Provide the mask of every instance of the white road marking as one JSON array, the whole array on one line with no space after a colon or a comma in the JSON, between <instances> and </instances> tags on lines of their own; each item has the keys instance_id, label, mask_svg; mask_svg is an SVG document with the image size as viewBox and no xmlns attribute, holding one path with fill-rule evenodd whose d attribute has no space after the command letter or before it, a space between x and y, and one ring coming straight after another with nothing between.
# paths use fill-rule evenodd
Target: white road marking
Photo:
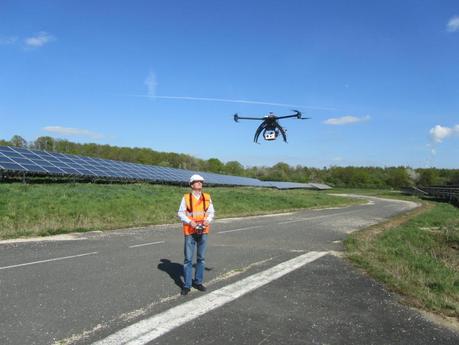
<instances>
[{"instance_id":1,"label":"white road marking","mask_svg":"<svg viewBox=\"0 0 459 345\"><path fill-rule=\"evenodd\" d=\"M62 241L72 241L85 240L88 238L82 236L82 232L77 234L63 234L55 235L44 237L40 237L22 238L16 239L2 240L0 241L0 245L3 244L27 243L30 242L39 242Z\"/></svg>"},{"instance_id":2,"label":"white road marking","mask_svg":"<svg viewBox=\"0 0 459 345\"><path fill-rule=\"evenodd\" d=\"M217 232L218 234L234 232L242 231L258 228L264 227L261 225L257 225L259 226L253 226L242 228L235 229L223 231Z\"/></svg>"},{"instance_id":3,"label":"white road marking","mask_svg":"<svg viewBox=\"0 0 459 345\"><path fill-rule=\"evenodd\" d=\"M13 268L31 265L49 262L62 260L74 258L81 257L85 256L98 254L98 252L89 252L91 253L87 253L69 256L64 257L60 257L51 259L43 260L32 262L14 265L8 266L0 267L0 270L8 269Z\"/></svg>"},{"instance_id":4,"label":"white road marking","mask_svg":"<svg viewBox=\"0 0 459 345\"><path fill-rule=\"evenodd\" d=\"M329 253L327 252L309 252L277 265L271 268L253 275L217 290L211 292L203 296L184 303L147 319L140 321L117 332L108 337L93 344L94 345L144 345L180 326L206 313L224 305L293 271Z\"/></svg>"},{"instance_id":5,"label":"white road marking","mask_svg":"<svg viewBox=\"0 0 459 345\"><path fill-rule=\"evenodd\" d=\"M129 246L129 248L133 248L145 246L158 244L165 243L165 241L157 241L159 242L154 242L141 244Z\"/></svg>"}]
</instances>

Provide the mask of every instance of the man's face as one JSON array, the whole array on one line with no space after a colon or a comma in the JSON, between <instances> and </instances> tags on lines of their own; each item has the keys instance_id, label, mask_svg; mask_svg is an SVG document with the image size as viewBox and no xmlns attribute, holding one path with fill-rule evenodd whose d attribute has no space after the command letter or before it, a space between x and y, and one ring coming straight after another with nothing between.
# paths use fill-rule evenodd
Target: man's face
<instances>
[{"instance_id":1,"label":"man's face","mask_svg":"<svg viewBox=\"0 0 459 345\"><path fill-rule=\"evenodd\" d=\"M191 186L191 187L193 191L197 191L198 192L202 190L203 183L200 181L195 181Z\"/></svg>"}]
</instances>

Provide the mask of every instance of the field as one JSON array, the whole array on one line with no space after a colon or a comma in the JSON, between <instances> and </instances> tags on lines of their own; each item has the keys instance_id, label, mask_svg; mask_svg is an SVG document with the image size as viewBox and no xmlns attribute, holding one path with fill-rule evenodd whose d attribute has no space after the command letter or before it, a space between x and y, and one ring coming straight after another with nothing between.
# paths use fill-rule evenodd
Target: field
<instances>
[{"instance_id":1,"label":"field","mask_svg":"<svg viewBox=\"0 0 459 345\"><path fill-rule=\"evenodd\" d=\"M448 317L459 318L459 209L449 204L443 203L423 202L423 207L395 218L385 223L351 234L345 242L347 255L355 264L364 269L372 276L381 281L389 288L405 296L405 301L409 304Z\"/></svg>"},{"instance_id":2,"label":"field","mask_svg":"<svg viewBox=\"0 0 459 345\"><path fill-rule=\"evenodd\" d=\"M36 236L42 236L80 231L105 230L179 222L176 214L182 196L189 191L189 188L173 186L142 184L34 184L0 184L0 239ZM327 207L361 202L352 199L332 196L322 192L303 190L282 190L251 188L230 188L218 187L205 190L211 193L218 218L276 213L305 208Z\"/></svg>"}]
</instances>

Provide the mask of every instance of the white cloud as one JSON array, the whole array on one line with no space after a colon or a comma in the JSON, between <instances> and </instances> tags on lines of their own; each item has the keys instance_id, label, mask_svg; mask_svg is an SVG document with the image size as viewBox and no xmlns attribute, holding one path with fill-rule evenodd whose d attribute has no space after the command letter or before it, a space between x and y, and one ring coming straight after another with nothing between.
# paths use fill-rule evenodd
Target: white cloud
<instances>
[{"instance_id":1,"label":"white cloud","mask_svg":"<svg viewBox=\"0 0 459 345\"><path fill-rule=\"evenodd\" d=\"M156 75L152 72L150 72L145 81L146 82L144 82L147 87L147 92L148 96L155 97L156 95L156 89L158 84L156 79Z\"/></svg>"},{"instance_id":2,"label":"white cloud","mask_svg":"<svg viewBox=\"0 0 459 345\"><path fill-rule=\"evenodd\" d=\"M459 124L452 127L446 127L439 125L437 125L429 130L430 134L433 141L437 143L440 143L445 139L454 135L459 135Z\"/></svg>"},{"instance_id":3,"label":"white cloud","mask_svg":"<svg viewBox=\"0 0 459 345\"><path fill-rule=\"evenodd\" d=\"M55 40L55 37L47 33L47 32L42 31L33 36L29 37L24 40L24 43L29 47L36 48L41 47L50 42Z\"/></svg>"},{"instance_id":4,"label":"white cloud","mask_svg":"<svg viewBox=\"0 0 459 345\"><path fill-rule=\"evenodd\" d=\"M459 16L453 16L448 22L447 27L447 31L450 32L454 32L459 31Z\"/></svg>"},{"instance_id":5,"label":"white cloud","mask_svg":"<svg viewBox=\"0 0 459 345\"><path fill-rule=\"evenodd\" d=\"M17 41L17 37L15 36L0 36L0 45L9 45L13 44Z\"/></svg>"},{"instance_id":6,"label":"white cloud","mask_svg":"<svg viewBox=\"0 0 459 345\"><path fill-rule=\"evenodd\" d=\"M48 126L43 128L43 130L65 136L72 136L87 137L93 139L100 139L104 137L102 134L90 131L86 129L70 128L63 127L59 126Z\"/></svg>"},{"instance_id":7,"label":"white cloud","mask_svg":"<svg viewBox=\"0 0 459 345\"><path fill-rule=\"evenodd\" d=\"M331 125L343 125L361 122L368 121L370 118L370 116L359 117L353 116L347 115L349 116L345 116L337 118L331 118L324 121L324 124Z\"/></svg>"}]
</instances>

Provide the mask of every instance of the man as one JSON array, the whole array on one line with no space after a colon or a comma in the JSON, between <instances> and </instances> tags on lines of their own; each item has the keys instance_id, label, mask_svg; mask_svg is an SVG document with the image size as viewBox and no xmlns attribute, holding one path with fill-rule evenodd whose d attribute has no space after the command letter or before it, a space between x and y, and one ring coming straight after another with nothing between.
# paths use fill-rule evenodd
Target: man
<instances>
[{"instance_id":1,"label":"man","mask_svg":"<svg viewBox=\"0 0 459 345\"><path fill-rule=\"evenodd\" d=\"M203 285L205 262L205 256L207 245L208 234L210 229L210 224L214 216L214 208L209 194L202 192L204 177L195 174L191 176L189 181L192 192L184 195L179 208L178 215L183 224L184 242L184 263L183 267L184 277L184 284L181 291L181 295L185 296L189 293L192 285L200 291L206 291L206 287ZM195 246L197 246L197 258L194 281L192 281L192 264Z\"/></svg>"}]
</instances>

